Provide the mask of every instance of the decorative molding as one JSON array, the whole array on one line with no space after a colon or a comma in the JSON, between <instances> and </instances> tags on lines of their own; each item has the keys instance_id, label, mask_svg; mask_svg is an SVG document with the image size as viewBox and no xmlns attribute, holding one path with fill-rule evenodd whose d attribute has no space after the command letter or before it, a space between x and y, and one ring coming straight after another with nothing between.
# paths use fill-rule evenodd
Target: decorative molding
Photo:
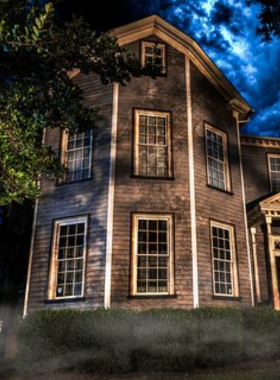
<instances>
[{"instance_id":1,"label":"decorative molding","mask_svg":"<svg viewBox=\"0 0 280 380\"><path fill-rule=\"evenodd\" d=\"M250 135L242 135L240 136L241 140L241 145L244 146L250 146L265 147L276 148L280 148L280 138L265 137Z\"/></svg>"}]
</instances>

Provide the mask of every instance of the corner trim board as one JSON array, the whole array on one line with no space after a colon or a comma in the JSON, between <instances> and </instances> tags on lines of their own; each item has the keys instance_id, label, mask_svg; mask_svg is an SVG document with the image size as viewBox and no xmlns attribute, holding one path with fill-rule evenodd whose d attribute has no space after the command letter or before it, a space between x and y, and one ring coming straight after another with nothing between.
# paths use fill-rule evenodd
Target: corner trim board
<instances>
[{"instance_id":1,"label":"corner trim board","mask_svg":"<svg viewBox=\"0 0 280 380\"><path fill-rule=\"evenodd\" d=\"M242 196L242 200L244 217L245 227L246 241L248 260L248 265L250 282L251 292L251 298L252 306L255 306L255 298L254 289L253 278L252 267L251 256L249 238L249 234L247 218L246 204L245 191L244 176L242 160L242 155L241 144L239 126L239 114L237 111L233 111L233 117L235 118L236 122L236 127L238 143L239 158L240 172L241 182Z\"/></svg>"},{"instance_id":2,"label":"corner trim board","mask_svg":"<svg viewBox=\"0 0 280 380\"><path fill-rule=\"evenodd\" d=\"M194 147L193 136L192 113L191 90L191 86L190 79L191 81L190 70L190 59L188 53L185 58L186 74L186 98L188 133L189 169L189 176L190 198L191 235L192 255L193 284L193 302L194 308L199 308L199 297L198 274L197 243L196 220L195 190L195 182L194 159Z\"/></svg>"},{"instance_id":3,"label":"corner trim board","mask_svg":"<svg viewBox=\"0 0 280 380\"><path fill-rule=\"evenodd\" d=\"M118 107L119 87L118 83L114 83L113 88L113 100L112 119L111 140L110 159L109 170L108 193L107 220L106 252L105 282L104 297L104 308L111 308L111 286L112 264L113 235L113 225L114 207L115 185L115 172L116 162L117 140Z\"/></svg>"}]
</instances>

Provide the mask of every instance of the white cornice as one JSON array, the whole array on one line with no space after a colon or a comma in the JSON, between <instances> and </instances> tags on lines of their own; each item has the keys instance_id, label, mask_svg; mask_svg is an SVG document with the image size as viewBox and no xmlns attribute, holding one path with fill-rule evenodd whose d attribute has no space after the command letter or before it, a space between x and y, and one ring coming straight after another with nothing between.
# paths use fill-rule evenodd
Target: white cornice
<instances>
[{"instance_id":1,"label":"white cornice","mask_svg":"<svg viewBox=\"0 0 280 380\"><path fill-rule=\"evenodd\" d=\"M250 146L261 147L280 148L280 138L264 137L260 136L246 135L241 135L241 145L244 146Z\"/></svg>"}]
</instances>

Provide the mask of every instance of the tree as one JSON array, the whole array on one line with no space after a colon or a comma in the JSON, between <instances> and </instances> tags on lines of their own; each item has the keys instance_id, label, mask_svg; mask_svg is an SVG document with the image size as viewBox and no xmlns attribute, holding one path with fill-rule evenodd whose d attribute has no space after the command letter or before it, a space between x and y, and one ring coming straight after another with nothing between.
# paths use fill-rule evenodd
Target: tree
<instances>
[{"instance_id":1,"label":"tree","mask_svg":"<svg viewBox=\"0 0 280 380\"><path fill-rule=\"evenodd\" d=\"M280 38L280 0L251 0L250 3L257 3L261 5L261 9L258 17L260 21L261 27L257 28L257 34L261 35L264 41L268 42L271 41L272 37Z\"/></svg>"},{"instance_id":2,"label":"tree","mask_svg":"<svg viewBox=\"0 0 280 380\"><path fill-rule=\"evenodd\" d=\"M83 74L96 73L104 85L113 82L124 84L132 77L142 75L138 60L119 46L116 39L108 34L98 34L91 30L86 22L80 18L76 18L61 25L53 3L49 2L43 5L41 0L0 0L0 194L0 205L9 204L14 201L21 203L26 199L34 199L40 195L38 180L43 177L54 178L62 174L64 169L50 147L41 142L43 131L46 127L67 129L71 131L83 130L95 127L99 117L97 108L91 109L85 108L82 103L82 94L79 88L69 79L68 72L78 68Z\"/></svg>"}]
</instances>

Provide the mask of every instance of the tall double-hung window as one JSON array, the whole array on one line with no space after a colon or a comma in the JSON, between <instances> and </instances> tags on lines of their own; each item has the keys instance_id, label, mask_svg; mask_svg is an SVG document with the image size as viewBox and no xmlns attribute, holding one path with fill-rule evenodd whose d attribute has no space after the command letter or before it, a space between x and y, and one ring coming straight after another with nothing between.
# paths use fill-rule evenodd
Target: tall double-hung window
<instances>
[{"instance_id":1,"label":"tall double-hung window","mask_svg":"<svg viewBox=\"0 0 280 380\"><path fill-rule=\"evenodd\" d=\"M76 132L78 133L64 131L62 139L62 162L65 166L67 170L61 182L69 182L87 179L91 177L92 173L92 162L93 130L86 130L88 131Z\"/></svg>"},{"instance_id":2,"label":"tall double-hung window","mask_svg":"<svg viewBox=\"0 0 280 380\"><path fill-rule=\"evenodd\" d=\"M171 138L171 116L170 112L153 111L136 109L134 112L134 131L133 174L138 176L162 178L171 177L172 175Z\"/></svg>"},{"instance_id":3,"label":"tall double-hung window","mask_svg":"<svg viewBox=\"0 0 280 380\"><path fill-rule=\"evenodd\" d=\"M226 133L207 124L205 129L206 139L206 146L207 168L208 185L215 187L222 190L230 191L230 181L229 168L227 146L227 137Z\"/></svg>"}]
</instances>

